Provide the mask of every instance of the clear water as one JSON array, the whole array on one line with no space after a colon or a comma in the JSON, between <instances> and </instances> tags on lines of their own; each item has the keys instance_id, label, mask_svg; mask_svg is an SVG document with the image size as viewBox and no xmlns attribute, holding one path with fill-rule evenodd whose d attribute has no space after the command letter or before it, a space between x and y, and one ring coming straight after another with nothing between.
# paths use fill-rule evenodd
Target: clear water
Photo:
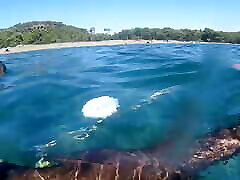
<instances>
[{"instance_id":1,"label":"clear water","mask_svg":"<svg viewBox=\"0 0 240 180\"><path fill-rule=\"evenodd\" d=\"M101 148L113 148L122 150L144 148L160 143L169 138L183 143L220 127L227 127L238 122L237 118L240 111L240 71L232 68L233 64L240 63L240 46L234 45L130 45L126 46L111 46L74 48L37 51L0 56L0 59L6 63L8 70L7 75L0 77L0 158L15 163L25 165L32 165L44 153L64 155L81 150ZM86 102L100 96L110 96L118 99L120 104L118 112L100 122L99 119L85 118L81 111ZM213 179L219 176L219 170L223 179L239 179L240 174L237 170L240 162L239 158L234 158L226 165L217 165L203 172L201 179Z\"/></svg>"}]
</instances>

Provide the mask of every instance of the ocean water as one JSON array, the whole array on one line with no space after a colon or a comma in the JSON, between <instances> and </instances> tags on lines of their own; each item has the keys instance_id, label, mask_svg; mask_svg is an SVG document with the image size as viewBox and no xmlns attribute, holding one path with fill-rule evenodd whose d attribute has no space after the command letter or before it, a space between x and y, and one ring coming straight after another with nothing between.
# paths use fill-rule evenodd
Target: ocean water
<instances>
[{"instance_id":1,"label":"ocean water","mask_svg":"<svg viewBox=\"0 0 240 180\"><path fill-rule=\"evenodd\" d=\"M122 46L106 46L73 48L50 50L35 51L16 54L1 55L0 60L7 64L8 73L0 78L0 159L22 165L34 166L35 162L43 155L50 154L67 155L79 151L88 149L111 148L123 150L147 148L163 142L168 139L176 140L181 144L219 128L227 127L237 123L240 110L240 71L232 66L240 62L240 46L236 45L126 45ZM118 100L119 105L116 112L105 118L90 118L84 116L82 110L85 104L90 100L103 96L108 96ZM202 173L200 179L240 179L240 173L238 169L240 163L240 157L233 158L225 165L221 163L211 167Z\"/></svg>"}]
</instances>

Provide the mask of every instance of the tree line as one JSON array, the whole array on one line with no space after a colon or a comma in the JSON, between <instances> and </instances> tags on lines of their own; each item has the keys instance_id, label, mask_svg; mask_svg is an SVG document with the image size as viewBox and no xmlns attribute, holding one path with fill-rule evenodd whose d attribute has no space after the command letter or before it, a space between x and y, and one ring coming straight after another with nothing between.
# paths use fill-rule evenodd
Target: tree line
<instances>
[{"instance_id":1,"label":"tree line","mask_svg":"<svg viewBox=\"0 0 240 180\"><path fill-rule=\"evenodd\" d=\"M134 28L136 29L125 30L113 35L113 39L124 39L122 40L132 39L137 40L135 39L154 40L170 40L185 41L189 41L210 42L214 42L231 43L240 44L240 32L229 32L215 31L206 27L204 30L196 30L182 29L178 30L170 28L162 28L164 29L155 28L149 29L151 28Z\"/></svg>"},{"instance_id":2,"label":"tree line","mask_svg":"<svg viewBox=\"0 0 240 180\"><path fill-rule=\"evenodd\" d=\"M8 29L0 30L0 48L13 47L18 45L35 44L41 44L58 43L67 42L90 41L115 40L141 40L139 39L148 40L167 40L188 41L211 42L231 43L240 44L240 32L229 32L215 31L206 27L204 30L198 30L180 29L178 30L170 28L136 28L127 30L123 30L120 32L112 35L106 34L93 34L89 33L86 29L77 28L73 26L68 26L61 23L53 22L48 22L35 22L20 24L18 24Z\"/></svg>"}]
</instances>

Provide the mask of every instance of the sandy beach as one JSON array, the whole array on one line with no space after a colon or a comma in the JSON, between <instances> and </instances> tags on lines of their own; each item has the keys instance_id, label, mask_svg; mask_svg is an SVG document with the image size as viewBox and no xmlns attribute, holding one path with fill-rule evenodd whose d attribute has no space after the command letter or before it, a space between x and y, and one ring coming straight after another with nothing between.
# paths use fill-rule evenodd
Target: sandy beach
<instances>
[{"instance_id":1,"label":"sandy beach","mask_svg":"<svg viewBox=\"0 0 240 180\"><path fill-rule=\"evenodd\" d=\"M216 43L202 42L188 41L190 42L183 41L179 41L171 40L167 41L163 40L151 40L153 41L145 40L110 40L106 41L99 41L81 42L77 42L57 43L50 44L32 45L20 45L16 47L12 47L4 48L0 49L0 54L7 54L24 52L40 50L51 49L71 48L78 47L98 46L104 46L119 45L138 44L148 44L146 43L155 44L228 44L226 43ZM8 49L8 51L5 50Z\"/></svg>"}]
</instances>

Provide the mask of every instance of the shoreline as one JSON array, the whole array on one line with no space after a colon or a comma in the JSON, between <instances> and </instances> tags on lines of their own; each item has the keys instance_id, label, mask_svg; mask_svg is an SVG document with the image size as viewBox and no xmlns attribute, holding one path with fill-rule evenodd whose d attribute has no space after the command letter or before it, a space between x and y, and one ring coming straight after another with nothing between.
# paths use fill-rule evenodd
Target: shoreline
<instances>
[{"instance_id":1,"label":"shoreline","mask_svg":"<svg viewBox=\"0 0 240 180\"><path fill-rule=\"evenodd\" d=\"M99 41L79 42L73 42L59 43L32 45L19 45L15 47L11 47L5 48L0 49L0 55L7 54L17 53L33 51L41 50L54 49L71 48L82 47L101 46L107 46L120 45L139 44L232 44L230 43L226 43L206 42L186 41L182 41L168 40L170 41L162 40L114 40L107 40L105 41ZM7 48L10 51L6 51Z\"/></svg>"}]
</instances>

